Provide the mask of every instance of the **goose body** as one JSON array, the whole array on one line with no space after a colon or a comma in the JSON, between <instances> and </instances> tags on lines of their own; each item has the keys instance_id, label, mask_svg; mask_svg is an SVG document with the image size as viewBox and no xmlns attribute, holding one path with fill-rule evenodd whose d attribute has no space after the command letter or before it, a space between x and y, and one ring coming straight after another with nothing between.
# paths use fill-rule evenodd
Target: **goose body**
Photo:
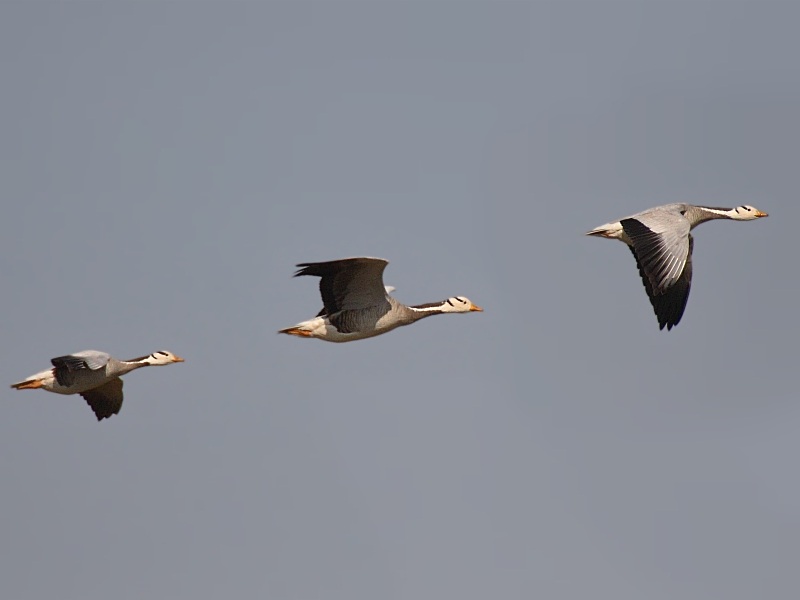
<instances>
[{"instance_id":1,"label":"goose body","mask_svg":"<svg viewBox=\"0 0 800 600\"><path fill-rule=\"evenodd\" d=\"M646 291L658 320L660 329L665 327L669 330L680 322L688 300L692 275L692 254L694 241L690 231L699 224L712 219L724 219L746 221L769 216L751 206L740 206L732 209L689 205L685 203L674 203L649 209L618 221L602 225L590 231L586 235L617 239L628 245L635 257Z\"/></svg>"},{"instance_id":2,"label":"goose body","mask_svg":"<svg viewBox=\"0 0 800 600\"><path fill-rule=\"evenodd\" d=\"M53 367L35 374L11 386L15 389L40 389L64 395L80 394L87 402L97 417L98 421L120 412L123 399L121 376L136 369L147 366L162 366L184 361L168 351L159 351L150 355L126 361L116 359L103 352L92 350L86 350L69 355L53 358L51 362Z\"/></svg>"},{"instance_id":3,"label":"goose body","mask_svg":"<svg viewBox=\"0 0 800 600\"><path fill-rule=\"evenodd\" d=\"M388 261L379 258L358 257L325 262L298 264L299 269L294 276L320 276L320 291L324 306L315 318L281 330L278 332L297 336L316 338L332 342L345 342L368 338L385 333L400 326L408 325L428 316L449 313L462 313L483 310L464 297L460 296L434 303L415 306L406 306L388 295L394 288L384 286L382 276Z\"/></svg>"}]
</instances>

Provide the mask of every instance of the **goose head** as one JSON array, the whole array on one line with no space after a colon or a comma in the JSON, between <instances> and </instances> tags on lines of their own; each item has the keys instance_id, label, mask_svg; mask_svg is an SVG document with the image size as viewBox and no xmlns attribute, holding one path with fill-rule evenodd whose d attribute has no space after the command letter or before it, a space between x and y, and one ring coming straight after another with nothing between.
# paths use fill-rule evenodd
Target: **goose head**
<instances>
[{"instance_id":1,"label":"goose head","mask_svg":"<svg viewBox=\"0 0 800 600\"><path fill-rule=\"evenodd\" d=\"M143 362L149 365L154 366L162 366L175 363L184 362L184 359L179 357L168 351L158 351L146 357Z\"/></svg>"},{"instance_id":2,"label":"goose head","mask_svg":"<svg viewBox=\"0 0 800 600\"><path fill-rule=\"evenodd\" d=\"M730 213L730 217L735 220L752 220L763 217L767 217L769 215L749 205L744 205L734 208Z\"/></svg>"},{"instance_id":3,"label":"goose head","mask_svg":"<svg viewBox=\"0 0 800 600\"><path fill-rule=\"evenodd\" d=\"M449 298L442 303L440 310L444 313L461 313L475 311L482 312L483 309L474 304L467 298L462 296L458 296Z\"/></svg>"}]
</instances>

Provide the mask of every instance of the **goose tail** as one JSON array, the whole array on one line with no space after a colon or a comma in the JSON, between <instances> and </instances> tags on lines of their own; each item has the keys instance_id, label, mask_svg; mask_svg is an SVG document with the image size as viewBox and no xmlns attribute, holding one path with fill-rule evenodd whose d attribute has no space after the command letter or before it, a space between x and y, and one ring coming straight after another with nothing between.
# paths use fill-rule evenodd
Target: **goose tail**
<instances>
[{"instance_id":1,"label":"goose tail","mask_svg":"<svg viewBox=\"0 0 800 600\"><path fill-rule=\"evenodd\" d=\"M597 227L585 233L585 235L610 238L619 240L623 232L623 228L620 222L615 223L608 223Z\"/></svg>"}]
</instances>

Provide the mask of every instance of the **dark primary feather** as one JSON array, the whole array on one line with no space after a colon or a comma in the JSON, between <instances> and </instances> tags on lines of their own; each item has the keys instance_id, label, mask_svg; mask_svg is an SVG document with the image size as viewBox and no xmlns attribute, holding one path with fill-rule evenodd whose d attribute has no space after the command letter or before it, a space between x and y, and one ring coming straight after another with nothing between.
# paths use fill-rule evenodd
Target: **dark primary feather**
<instances>
[{"instance_id":1,"label":"dark primary feather","mask_svg":"<svg viewBox=\"0 0 800 600\"><path fill-rule=\"evenodd\" d=\"M110 356L106 353L94 350L85 350L68 355L57 357L50 360L55 368L56 379L60 385L66 386L71 385L75 378L74 373L81 370L97 370L105 367L110 359Z\"/></svg>"},{"instance_id":2,"label":"dark primary feather","mask_svg":"<svg viewBox=\"0 0 800 600\"><path fill-rule=\"evenodd\" d=\"M669 330L680 322L687 304L691 286L692 268L693 236L689 235L689 251L684 269L677 282L662 293L655 294L649 278L642 265L636 249L632 246L628 246L636 259L640 275L646 289L647 294L658 320L661 331L666 326Z\"/></svg>"},{"instance_id":3,"label":"dark primary feather","mask_svg":"<svg viewBox=\"0 0 800 600\"><path fill-rule=\"evenodd\" d=\"M123 400L123 381L117 377L100 386L79 394L87 401L99 421L114 414L118 414L121 408Z\"/></svg>"},{"instance_id":4,"label":"dark primary feather","mask_svg":"<svg viewBox=\"0 0 800 600\"><path fill-rule=\"evenodd\" d=\"M89 369L85 359L70 355L59 357L51 359L51 363L55 368L55 377L60 386L69 387L74 381L74 373L81 370L85 370Z\"/></svg>"},{"instance_id":5,"label":"dark primary feather","mask_svg":"<svg viewBox=\"0 0 800 600\"><path fill-rule=\"evenodd\" d=\"M342 310L360 310L366 307L380 305L387 302L385 289L382 278L382 274L388 262L382 259L360 257L317 263L303 263L296 265L300 268L294 276L320 276L320 291L324 307L317 316L331 315Z\"/></svg>"}]
</instances>

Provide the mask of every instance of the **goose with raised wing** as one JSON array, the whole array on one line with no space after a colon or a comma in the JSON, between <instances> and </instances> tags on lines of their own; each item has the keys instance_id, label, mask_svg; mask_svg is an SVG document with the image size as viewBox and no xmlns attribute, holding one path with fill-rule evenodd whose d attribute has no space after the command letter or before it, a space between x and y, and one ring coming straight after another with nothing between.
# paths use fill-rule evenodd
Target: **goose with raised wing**
<instances>
[{"instance_id":1,"label":"goose with raised wing","mask_svg":"<svg viewBox=\"0 0 800 600\"><path fill-rule=\"evenodd\" d=\"M99 421L119 412L123 403L122 382L120 376L142 367L151 366L162 366L185 361L168 351L159 351L150 355L129 360L118 360L103 352L92 350L86 350L69 355L53 358L51 362L53 366L11 386L16 389L40 389L64 395L79 394L86 400Z\"/></svg>"},{"instance_id":2,"label":"goose with raised wing","mask_svg":"<svg viewBox=\"0 0 800 600\"><path fill-rule=\"evenodd\" d=\"M680 322L688 300L692 276L692 254L694 241L690 231L699 224L714 219L725 219L741 221L754 220L768 215L751 206L741 206L734 208L724 208L697 206L684 203L673 203L649 209L618 221L602 225L585 234L619 240L628 245L634 256L648 296L658 320L660 329L665 327L669 330Z\"/></svg>"},{"instance_id":3,"label":"goose with raised wing","mask_svg":"<svg viewBox=\"0 0 800 600\"><path fill-rule=\"evenodd\" d=\"M400 326L409 325L426 317L439 314L476 312L483 310L463 296L455 296L440 302L411 306L404 305L389 295L392 288L383 285L383 272L389 261L377 258L357 257L325 262L299 264L295 276L316 276L321 278L319 286L324 306L315 318L281 330L278 332L303 337L316 338L332 342L347 342L371 337L385 333Z\"/></svg>"}]
</instances>

